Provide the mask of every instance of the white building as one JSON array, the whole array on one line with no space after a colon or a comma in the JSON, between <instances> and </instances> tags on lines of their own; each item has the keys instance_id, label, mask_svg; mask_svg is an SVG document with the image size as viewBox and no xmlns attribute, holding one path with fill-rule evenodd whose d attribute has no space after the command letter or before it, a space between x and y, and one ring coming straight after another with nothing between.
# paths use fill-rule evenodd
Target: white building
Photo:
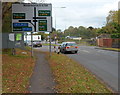
<instances>
[{"instance_id":1,"label":"white building","mask_svg":"<svg viewBox=\"0 0 120 95\"><path fill-rule=\"evenodd\" d=\"M83 38L79 37L74 37L66 36L66 38L67 38L75 40L81 40Z\"/></svg>"}]
</instances>

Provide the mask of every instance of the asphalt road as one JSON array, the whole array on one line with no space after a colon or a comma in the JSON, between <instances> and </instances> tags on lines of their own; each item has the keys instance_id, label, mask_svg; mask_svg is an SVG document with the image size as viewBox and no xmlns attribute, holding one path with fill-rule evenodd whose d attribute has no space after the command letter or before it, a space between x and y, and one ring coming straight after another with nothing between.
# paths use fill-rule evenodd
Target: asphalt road
<instances>
[{"instance_id":1,"label":"asphalt road","mask_svg":"<svg viewBox=\"0 0 120 95\"><path fill-rule=\"evenodd\" d=\"M118 52L105 50L96 49L96 47L92 46L79 46L78 50L79 48L79 50L77 54L66 54L66 56L67 56L77 61L79 61L77 62L83 65L90 70L93 74L97 75L99 79L103 80L104 84L105 83L114 90L117 91L118 91ZM49 47L45 46L42 46L44 47L40 48L40 50L44 51L48 51ZM53 48L52 46L52 50L53 52Z\"/></svg>"}]
</instances>

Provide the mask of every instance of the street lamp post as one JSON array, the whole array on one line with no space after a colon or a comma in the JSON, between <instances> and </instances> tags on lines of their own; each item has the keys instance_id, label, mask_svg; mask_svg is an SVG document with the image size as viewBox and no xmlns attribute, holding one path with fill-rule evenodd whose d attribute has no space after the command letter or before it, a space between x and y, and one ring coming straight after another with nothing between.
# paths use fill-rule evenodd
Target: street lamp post
<instances>
[{"instance_id":1,"label":"street lamp post","mask_svg":"<svg viewBox=\"0 0 120 95\"><path fill-rule=\"evenodd\" d=\"M56 29L56 12L55 14L55 31ZM55 8L67 8L65 7L52 7Z\"/></svg>"},{"instance_id":2,"label":"street lamp post","mask_svg":"<svg viewBox=\"0 0 120 95\"><path fill-rule=\"evenodd\" d=\"M56 12L55 14L55 32L57 29L56 25L57 27L56 21L57 23L56 18ZM52 7L55 8L67 8L65 7ZM55 45L56 43L56 35L55 37Z\"/></svg>"},{"instance_id":3,"label":"street lamp post","mask_svg":"<svg viewBox=\"0 0 120 95\"><path fill-rule=\"evenodd\" d=\"M56 19L56 13L54 11L55 15L55 31L57 30L56 27L57 24L56 23L57 22ZM65 7L52 7L55 8L67 8ZM56 37L57 39L56 35L54 38L55 41L55 45L56 45ZM55 46L55 50L56 50L56 46Z\"/></svg>"}]
</instances>

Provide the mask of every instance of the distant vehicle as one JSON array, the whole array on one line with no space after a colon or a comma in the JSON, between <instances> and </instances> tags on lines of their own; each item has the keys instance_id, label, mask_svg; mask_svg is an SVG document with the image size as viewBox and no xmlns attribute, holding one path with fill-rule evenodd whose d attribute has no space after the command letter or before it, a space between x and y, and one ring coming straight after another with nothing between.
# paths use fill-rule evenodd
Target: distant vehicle
<instances>
[{"instance_id":1,"label":"distant vehicle","mask_svg":"<svg viewBox=\"0 0 120 95\"><path fill-rule=\"evenodd\" d=\"M31 46L31 41L29 40L23 42L25 43L25 44L29 46Z\"/></svg>"},{"instance_id":2,"label":"distant vehicle","mask_svg":"<svg viewBox=\"0 0 120 95\"><path fill-rule=\"evenodd\" d=\"M42 47L42 45L41 41L33 41L33 47Z\"/></svg>"},{"instance_id":3,"label":"distant vehicle","mask_svg":"<svg viewBox=\"0 0 120 95\"><path fill-rule=\"evenodd\" d=\"M60 46L59 48L61 53L72 52L73 53L77 53L78 51L78 47L76 43L74 42L63 42Z\"/></svg>"}]
</instances>

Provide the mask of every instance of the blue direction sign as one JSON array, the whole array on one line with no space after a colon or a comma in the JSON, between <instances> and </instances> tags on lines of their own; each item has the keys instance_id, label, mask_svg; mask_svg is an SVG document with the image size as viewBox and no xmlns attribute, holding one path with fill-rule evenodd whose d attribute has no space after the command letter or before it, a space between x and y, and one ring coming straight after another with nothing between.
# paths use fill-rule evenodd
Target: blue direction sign
<instances>
[{"instance_id":1,"label":"blue direction sign","mask_svg":"<svg viewBox=\"0 0 120 95\"><path fill-rule=\"evenodd\" d=\"M13 31L32 31L32 27L28 27L28 23L13 23Z\"/></svg>"},{"instance_id":2,"label":"blue direction sign","mask_svg":"<svg viewBox=\"0 0 120 95\"><path fill-rule=\"evenodd\" d=\"M22 31L32 31L32 27L24 27L26 28L22 28Z\"/></svg>"},{"instance_id":3,"label":"blue direction sign","mask_svg":"<svg viewBox=\"0 0 120 95\"><path fill-rule=\"evenodd\" d=\"M28 23L13 23L13 27L28 27Z\"/></svg>"}]
</instances>

